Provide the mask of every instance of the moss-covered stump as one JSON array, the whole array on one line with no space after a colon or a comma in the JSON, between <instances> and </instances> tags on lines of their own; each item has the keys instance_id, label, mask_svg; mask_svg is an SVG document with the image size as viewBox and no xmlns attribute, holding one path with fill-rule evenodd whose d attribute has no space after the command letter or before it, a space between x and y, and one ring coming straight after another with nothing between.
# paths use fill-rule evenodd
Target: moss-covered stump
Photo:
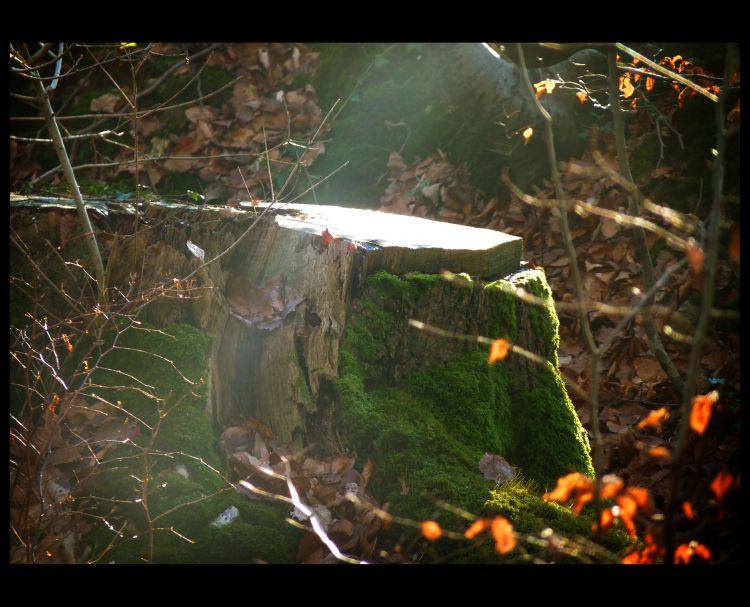
<instances>
[{"instance_id":1,"label":"moss-covered stump","mask_svg":"<svg viewBox=\"0 0 750 607\"><path fill-rule=\"evenodd\" d=\"M384 501L391 501L393 512L423 519L435 509L430 495L477 513L482 510L492 485L477 468L483 453L499 454L544 488L571 470L593 474L587 436L578 419L560 377L557 363L558 323L544 273L539 269L522 271L505 279L481 285L468 283L460 285L442 280L439 275L409 274L399 277L381 271L368 278L361 293L351 303L348 323L341 348L341 365L339 382L341 431L361 458L371 457L375 461L374 492ZM545 364L534 363L513 354L490 367L486 348L411 328L408 323L411 317L458 333L508 339L545 359ZM535 307L520 301L507 289L518 286L547 300L547 306Z\"/></svg>"}]
</instances>

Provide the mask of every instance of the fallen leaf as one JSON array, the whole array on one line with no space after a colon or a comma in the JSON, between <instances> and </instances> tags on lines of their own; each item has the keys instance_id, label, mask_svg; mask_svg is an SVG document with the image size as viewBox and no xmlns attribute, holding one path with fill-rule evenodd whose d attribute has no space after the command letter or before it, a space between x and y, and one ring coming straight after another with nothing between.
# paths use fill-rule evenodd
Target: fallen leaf
<instances>
[{"instance_id":1,"label":"fallen leaf","mask_svg":"<svg viewBox=\"0 0 750 607\"><path fill-rule=\"evenodd\" d=\"M479 469L487 479L500 484L506 483L513 479L515 475L515 469L502 456L485 453L479 463Z\"/></svg>"},{"instance_id":2,"label":"fallen leaf","mask_svg":"<svg viewBox=\"0 0 750 607\"><path fill-rule=\"evenodd\" d=\"M90 104L90 110L93 112L111 113L115 111L121 99L120 95L108 93L92 100Z\"/></svg>"},{"instance_id":3,"label":"fallen leaf","mask_svg":"<svg viewBox=\"0 0 750 607\"><path fill-rule=\"evenodd\" d=\"M374 463L369 458L364 465L362 472L359 479L359 486L362 491L365 491L369 482L371 477L374 470Z\"/></svg>"},{"instance_id":4,"label":"fallen leaf","mask_svg":"<svg viewBox=\"0 0 750 607\"><path fill-rule=\"evenodd\" d=\"M647 417L639 422L637 426L638 429L643 429L649 427L653 427L660 429L661 425L669 418L669 414L665 406L661 408L653 411L651 411Z\"/></svg>"},{"instance_id":5,"label":"fallen leaf","mask_svg":"<svg viewBox=\"0 0 750 607\"><path fill-rule=\"evenodd\" d=\"M322 240L325 247L328 247L331 242L333 242L334 238L330 232L326 229L325 229L322 234Z\"/></svg>"},{"instance_id":6,"label":"fallen leaf","mask_svg":"<svg viewBox=\"0 0 750 607\"><path fill-rule=\"evenodd\" d=\"M303 472L306 476L313 477L320 477L330 473L331 471L331 465L330 461L318 460L307 456L302 465Z\"/></svg>"},{"instance_id":7,"label":"fallen leaf","mask_svg":"<svg viewBox=\"0 0 750 607\"><path fill-rule=\"evenodd\" d=\"M341 454L333 458L331 462L331 473L337 475L341 475L354 466L355 461L355 457L343 454Z\"/></svg>"},{"instance_id":8,"label":"fallen leaf","mask_svg":"<svg viewBox=\"0 0 750 607\"><path fill-rule=\"evenodd\" d=\"M693 520L695 517L695 513L690 502L689 501L685 501L682 505L682 510L685 515L689 520Z\"/></svg>"}]
</instances>

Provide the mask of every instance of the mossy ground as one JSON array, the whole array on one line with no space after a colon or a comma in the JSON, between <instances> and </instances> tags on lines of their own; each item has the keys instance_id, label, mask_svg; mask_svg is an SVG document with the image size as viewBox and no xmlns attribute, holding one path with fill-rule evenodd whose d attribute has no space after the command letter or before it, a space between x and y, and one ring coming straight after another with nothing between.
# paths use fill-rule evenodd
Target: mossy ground
<instances>
[{"instance_id":1,"label":"mossy ground","mask_svg":"<svg viewBox=\"0 0 750 607\"><path fill-rule=\"evenodd\" d=\"M208 563L293 562L300 531L285 523L286 509L276 504L252 501L232 489L225 477L226 471L217 449L217 433L205 411L206 383L206 366L210 337L189 325L171 325L158 330L151 326L124 331L118 339L117 348L105 357L101 366L118 371L98 370L91 381L102 386L90 390L112 402L121 401L124 408L158 430L149 455L149 512L157 532L154 544L154 563ZM106 562L140 563L148 556L147 525L142 503L132 501L142 497L142 480L146 476L142 449L152 438L152 433L143 427L134 441L138 447L124 445L111 452L85 493L97 496L106 512L113 506L111 500L119 500L116 513L107 516L114 521L129 521L124 540L118 540L106 557ZM102 519L84 540L96 554L113 539L113 533ZM211 527L210 522L231 505L240 511L239 519L224 527ZM133 385L154 387L152 393L162 401L158 404L142 392L132 389ZM189 476L185 478L176 472L178 464L184 466ZM149 351L171 360L179 372L162 358L150 356ZM123 372L142 382L123 381Z\"/></svg>"},{"instance_id":2,"label":"mossy ground","mask_svg":"<svg viewBox=\"0 0 750 607\"><path fill-rule=\"evenodd\" d=\"M479 515L484 509L494 483L484 478L477 465L484 453L501 454L543 489L572 469L592 474L587 439L557 372L557 318L551 305L532 309L509 293L502 281L483 286L454 287L435 276L412 274L400 277L380 272L368 278L361 294L354 302L342 346L339 387L342 431L361 460L370 457L376 464L372 490L381 502L391 501L391 512L421 520L433 517L437 509L432 496ZM421 333L405 325L409 318L450 320L445 311L451 309L457 332L479 331L494 338L520 339L520 319L531 327L536 351L550 362L536 369L528 386L514 376L520 371L508 360L488 366L486 347ZM549 288L540 270L518 276L513 286L522 286L540 297L549 297ZM476 316L477 310L485 310L486 318Z\"/></svg>"}]
</instances>

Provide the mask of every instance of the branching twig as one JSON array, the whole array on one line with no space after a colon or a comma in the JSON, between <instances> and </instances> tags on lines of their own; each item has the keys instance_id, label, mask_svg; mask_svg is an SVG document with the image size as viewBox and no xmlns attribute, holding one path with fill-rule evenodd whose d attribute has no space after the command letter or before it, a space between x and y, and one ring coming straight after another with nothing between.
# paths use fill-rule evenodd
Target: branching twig
<instances>
[{"instance_id":1,"label":"branching twig","mask_svg":"<svg viewBox=\"0 0 750 607\"><path fill-rule=\"evenodd\" d=\"M725 104L730 89L729 82L737 61L737 47L733 44L728 44L724 69L724 77L715 111L716 147L714 151L712 190L713 199L708 228L706 268L701 296L701 305L699 317L693 340L684 387L677 444L673 451L672 476L665 511L665 535L666 563L672 563L674 547L674 519L682 488L682 481L687 453L687 446L691 430L689 422L691 405L696 383L699 375L702 347L708 329L710 314L713 305L719 246L720 222L723 200L724 167L726 152L726 123Z\"/></svg>"},{"instance_id":2,"label":"branching twig","mask_svg":"<svg viewBox=\"0 0 750 607\"><path fill-rule=\"evenodd\" d=\"M625 141L625 136L623 112L619 102L619 92L615 50L611 49L608 53L610 76L609 84L610 102L613 118L616 148L621 177L626 182L634 184L630 168ZM677 393L682 393L682 380L671 359L666 352L652 318L647 313L644 318L644 326L653 352ZM645 232L642 227L635 227L633 231L637 256L643 271L644 281L647 290L651 291L655 281L652 262L645 236ZM634 217L639 214L639 190L634 187L628 190L629 214Z\"/></svg>"},{"instance_id":3,"label":"branching twig","mask_svg":"<svg viewBox=\"0 0 750 607\"><path fill-rule=\"evenodd\" d=\"M557 168L557 159L554 144L554 136L552 128L552 119L548 112L544 109L536 95L528 74L522 45L518 43L517 48L520 61L522 74L528 90L545 124L545 140L549 164L559 205L561 226L565 249L569 259L570 267L575 287L576 297L579 307L578 313L589 350L591 354L591 389L588 397L593 439L593 462L595 474L595 520L600 520L602 506L601 499L601 479L603 458L601 433L599 427L598 406L601 359L601 353L596 344L590 326L587 313L583 304L584 298L584 291L577 260L577 256L571 234L567 214L567 207L565 195Z\"/></svg>"}]
</instances>

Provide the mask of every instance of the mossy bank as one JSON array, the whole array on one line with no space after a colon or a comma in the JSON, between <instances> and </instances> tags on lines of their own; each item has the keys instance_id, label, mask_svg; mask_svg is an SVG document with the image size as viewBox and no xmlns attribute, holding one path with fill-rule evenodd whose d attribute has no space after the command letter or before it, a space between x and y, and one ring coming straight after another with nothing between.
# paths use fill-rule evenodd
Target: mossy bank
<instances>
[{"instance_id":1,"label":"mossy bank","mask_svg":"<svg viewBox=\"0 0 750 607\"><path fill-rule=\"evenodd\" d=\"M564 388L557 365L558 322L542 270L525 270L505 280L479 285L470 282L450 283L437 276L414 273L399 277L380 272L367 278L362 291L354 296L341 351L341 366L339 382L341 434L362 460L372 458L376 465L372 489L382 502L391 502L392 512L422 520L432 516L436 508L432 496L478 514L483 510L494 484L483 476L478 466L483 453L500 454L541 487L548 487L560 476L574 470L592 474L588 440ZM547 361L540 365L511 353L506 360L488 365L488 347L415 329L407 323L411 317L458 333L508 339ZM519 286L547 302L543 307L524 303L508 291Z\"/></svg>"},{"instance_id":2,"label":"mossy bank","mask_svg":"<svg viewBox=\"0 0 750 607\"><path fill-rule=\"evenodd\" d=\"M189 325L174 324L158 329L145 325L122 332L117 341L117 348L105 357L100 366L114 371L98 370L92 378L93 392L111 402L121 401L123 410L137 416L154 430L141 426L139 435L133 439L136 446L125 444L110 453L102 463L91 485L82 487L81 498L94 494L100 505L94 512L104 517L94 524L85 541L96 555L112 542L113 547L104 557L103 562L137 563L149 560L148 528L143 500L143 479L148 478L148 512L155 529L153 563L208 563L293 562L301 532L284 522L289 510L280 505L251 500L233 490L217 448L217 430L205 411L207 366L210 337ZM211 522L231 505L238 509L239 517L228 526L212 526ZM125 524L123 536L117 537L115 531ZM123 383L123 374L136 379ZM151 392L159 401L147 396L145 392ZM148 448L149 456L144 458L144 448Z\"/></svg>"}]
</instances>

